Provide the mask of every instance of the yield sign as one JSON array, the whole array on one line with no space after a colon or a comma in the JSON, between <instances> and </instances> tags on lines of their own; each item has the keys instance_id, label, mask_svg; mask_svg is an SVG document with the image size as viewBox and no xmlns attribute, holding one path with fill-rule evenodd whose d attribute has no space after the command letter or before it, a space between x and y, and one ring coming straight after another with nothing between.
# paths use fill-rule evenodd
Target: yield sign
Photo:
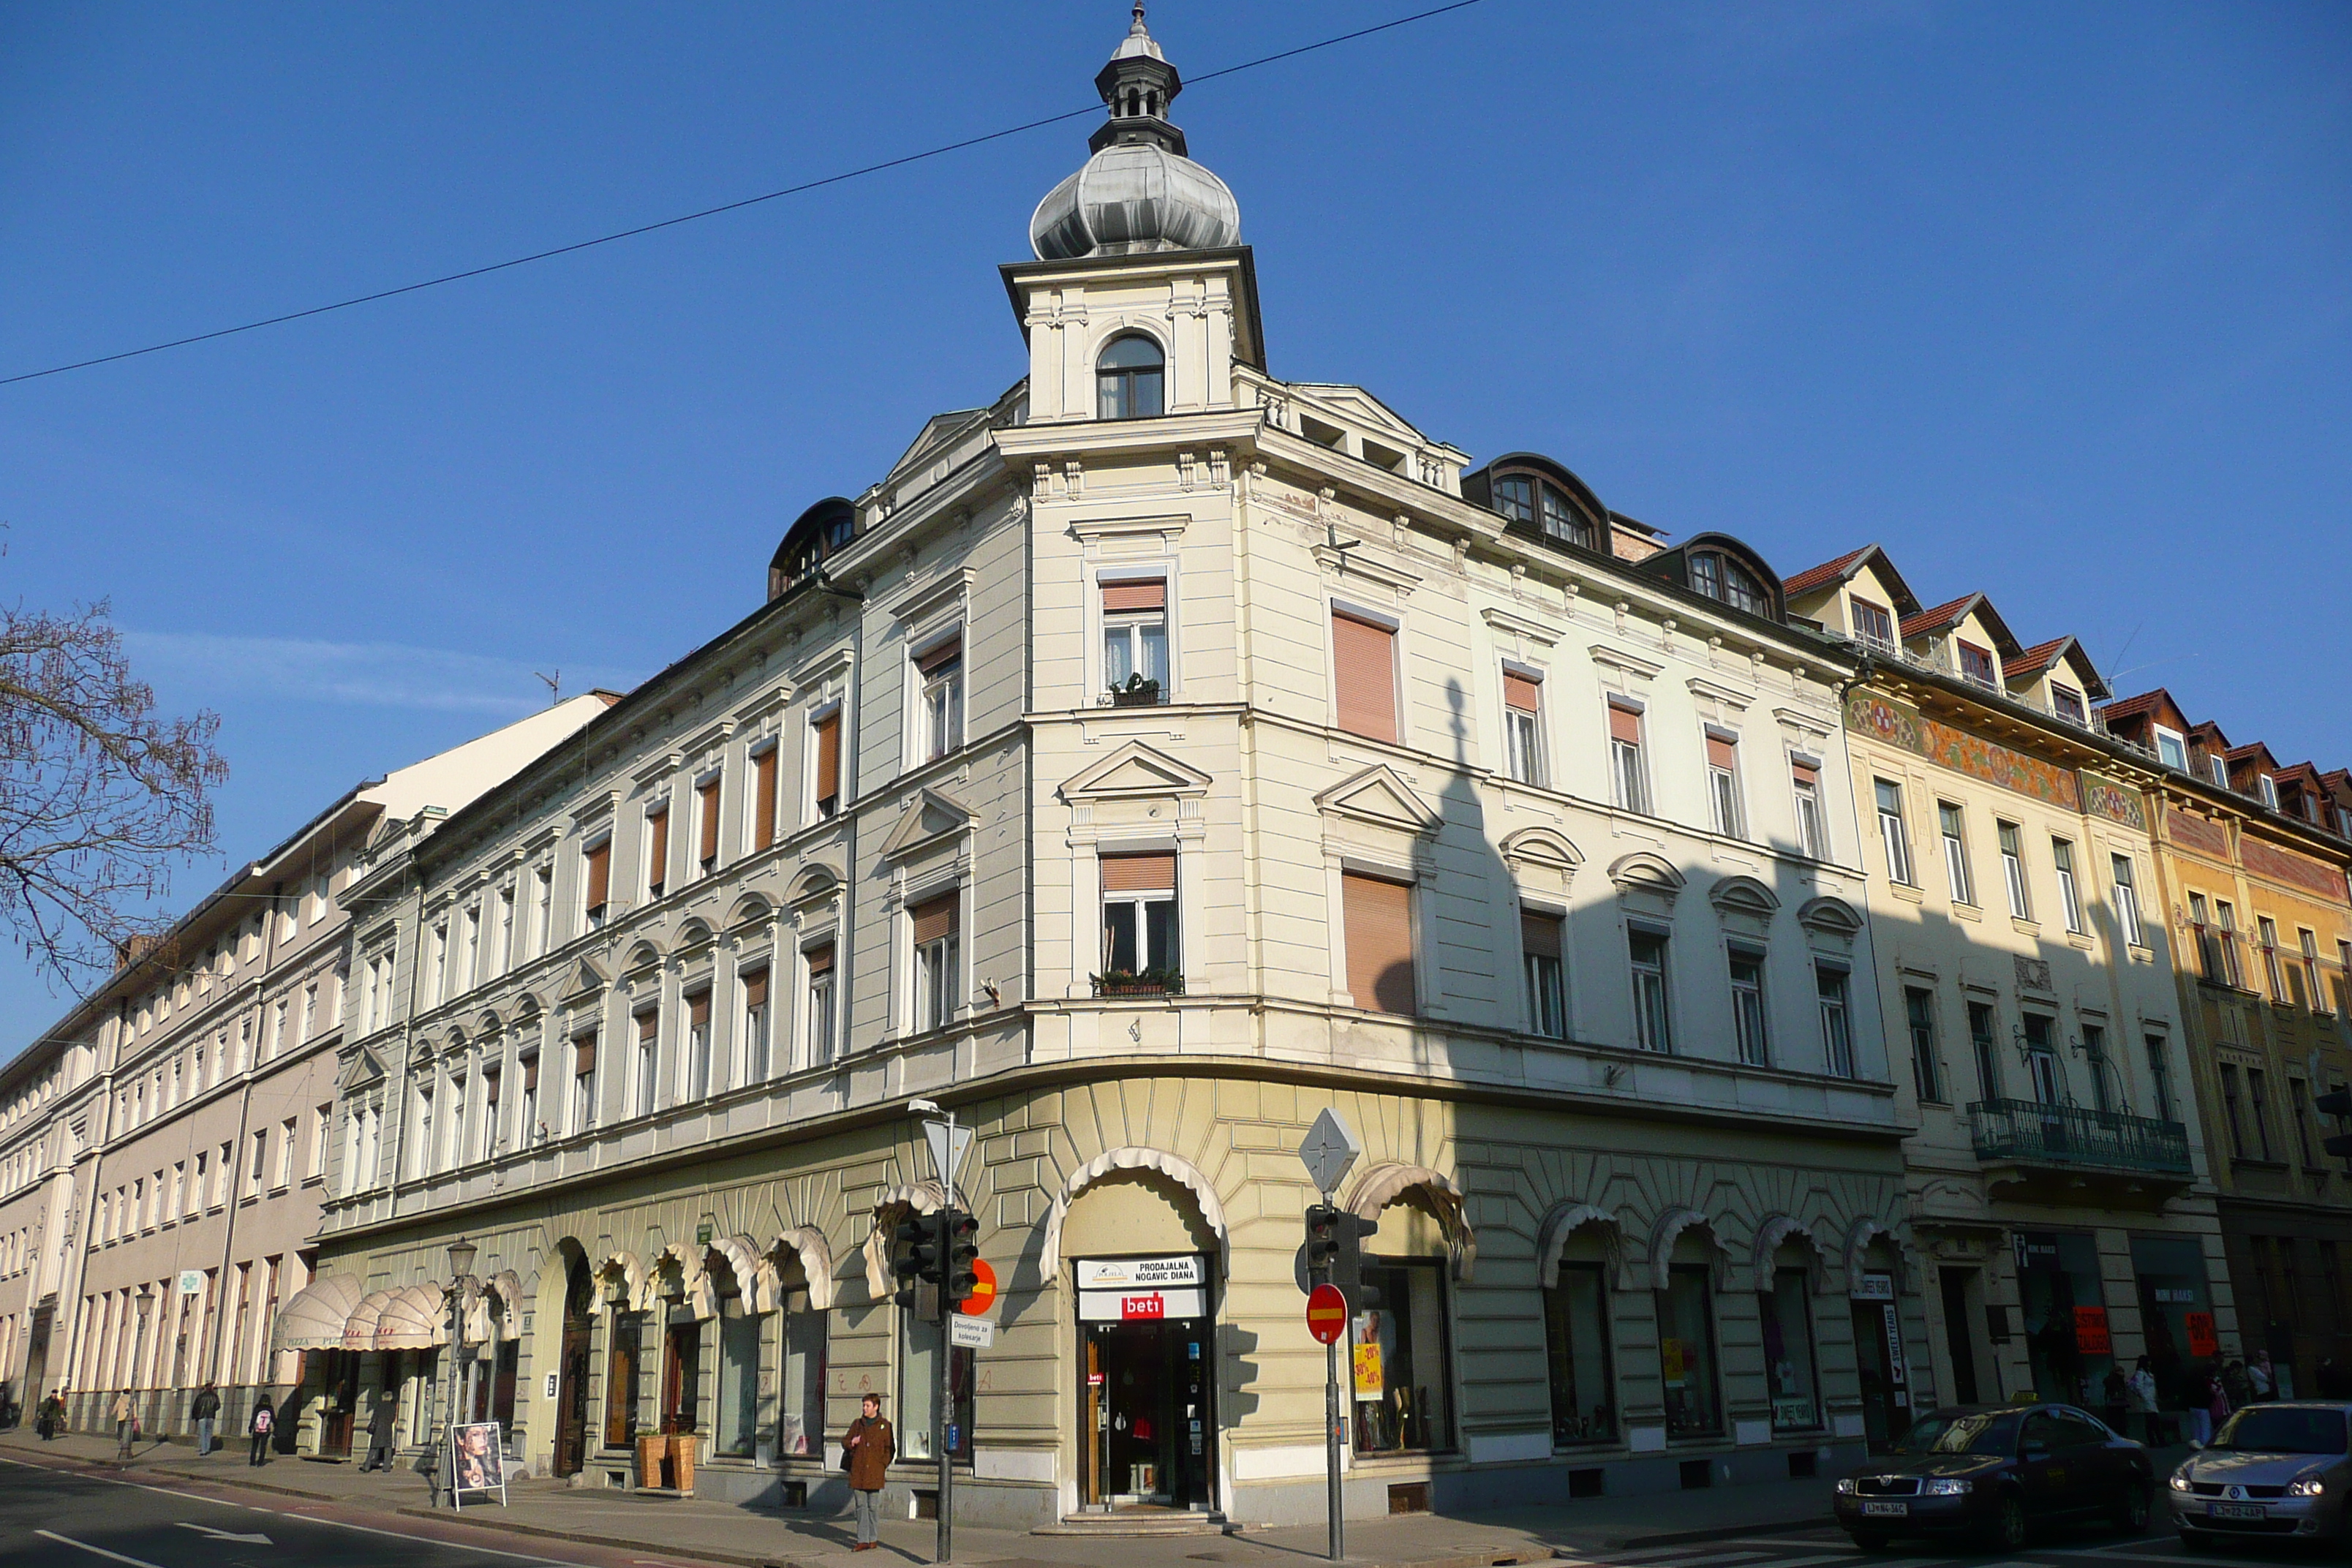
<instances>
[{"instance_id":1,"label":"yield sign","mask_svg":"<svg viewBox=\"0 0 2352 1568\"><path fill-rule=\"evenodd\" d=\"M935 1121L923 1123L925 1135L933 1162L935 1173L943 1189L952 1189L954 1179L972 1139L972 1130L968 1127Z\"/></svg>"},{"instance_id":2,"label":"yield sign","mask_svg":"<svg viewBox=\"0 0 2352 1568\"><path fill-rule=\"evenodd\" d=\"M1306 1320L1310 1334L1318 1342L1328 1345L1339 1340L1345 1331L1347 1321L1347 1308L1344 1295L1338 1287L1326 1283L1317 1286L1309 1295L1306 1310Z\"/></svg>"}]
</instances>

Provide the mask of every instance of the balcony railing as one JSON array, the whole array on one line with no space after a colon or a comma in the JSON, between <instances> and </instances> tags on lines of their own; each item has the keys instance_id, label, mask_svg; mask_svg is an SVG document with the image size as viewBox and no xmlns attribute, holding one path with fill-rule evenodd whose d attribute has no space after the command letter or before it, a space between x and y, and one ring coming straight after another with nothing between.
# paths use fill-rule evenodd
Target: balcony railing
<instances>
[{"instance_id":1,"label":"balcony railing","mask_svg":"<svg viewBox=\"0 0 2352 1568\"><path fill-rule=\"evenodd\" d=\"M1180 997L1184 994L1183 975L1172 971L1146 971L1139 973L1113 973L1090 976L1094 995L1098 998L1146 998Z\"/></svg>"},{"instance_id":2,"label":"balcony railing","mask_svg":"<svg viewBox=\"0 0 2352 1568\"><path fill-rule=\"evenodd\" d=\"M2187 1177L2192 1173L2185 1125L2123 1113L2000 1099L1969 1106L1973 1146L1978 1158L2107 1172Z\"/></svg>"}]
</instances>

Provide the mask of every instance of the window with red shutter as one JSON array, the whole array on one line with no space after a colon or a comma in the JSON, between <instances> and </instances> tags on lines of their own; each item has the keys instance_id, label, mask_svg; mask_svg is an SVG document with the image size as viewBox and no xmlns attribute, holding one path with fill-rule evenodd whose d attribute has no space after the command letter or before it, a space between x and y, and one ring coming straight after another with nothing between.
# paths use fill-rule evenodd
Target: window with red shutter
<instances>
[{"instance_id":1,"label":"window with red shutter","mask_svg":"<svg viewBox=\"0 0 2352 1568\"><path fill-rule=\"evenodd\" d=\"M1336 611L1331 618L1338 723L1340 729L1369 738L1393 742L1399 739L1392 629Z\"/></svg>"},{"instance_id":2,"label":"window with red shutter","mask_svg":"<svg viewBox=\"0 0 2352 1568\"><path fill-rule=\"evenodd\" d=\"M1356 1007L1408 1016L1418 1013L1412 927L1412 888L1408 885L1349 871L1342 875L1343 916L1349 989Z\"/></svg>"}]
</instances>

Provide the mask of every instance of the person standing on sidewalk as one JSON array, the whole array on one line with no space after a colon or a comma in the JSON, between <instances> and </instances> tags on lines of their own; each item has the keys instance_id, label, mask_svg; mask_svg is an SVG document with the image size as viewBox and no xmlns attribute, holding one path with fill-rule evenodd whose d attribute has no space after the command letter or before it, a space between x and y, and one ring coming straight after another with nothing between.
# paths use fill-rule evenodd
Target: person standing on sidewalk
<instances>
[{"instance_id":1,"label":"person standing on sidewalk","mask_svg":"<svg viewBox=\"0 0 2352 1568\"><path fill-rule=\"evenodd\" d=\"M136 1417L132 1401L128 1391L119 1392L112 1405L111 1413L117 1427L118 1447L117 1462L127 1462L133 1458L136 1432Z\"/></svg>"},{"instance_id":2,"label":"person standing on sidewalk","mask_svg":"<svg viewBox=\"0 0 2352 1568\"><path fill-rule=\"evenodd\" d=\"M39 1406L37 1425L41 1441L53 1441L63 1430L68 1416L62 1388L49 1394Z\"/></svg>"},{"instance_id":3,"label":"person standing on sidewalk","mask_svg":"<svg viewBox=\"0 0 2352 1568\"><path fill-rule=\"evenodd\" d=\"M2127 1403L2130 1413L2139 1416L2144 1443L2152 1448L2158 1446L2158 1392L2148 1357L2143 1354L2136 1361L2135 1369L2126 1383Z\"/></svg>"},{"instance_id":4,"label":"person standing on sidewalk","mask_svg":"<svg viewBox=\"0 0 2352 1568\"><path fill-rule=\"evenodd\" d=\"M852 1490L856 1538L854 1551L874 1550L878 1544L878 1497L886 1483L887 1468L895 1457L895 1436L889 1423L880 1415L880 1396L869 1393L863 1397L861 1416L853 1422L845 1437L845 1463Z\"/></svg>"},{"instance_id":5,"label":"person standing on sidewalk","mask_svg":"<svg viewBox=\"0 0 2352 1568\"><path fill-rule=\"evenodd\" d=\"M213 1384L207 1380L201 1387L192 1402L191 1414L196 1435L197 1458L207 1457L215 1447L215 1427L221 1402Z\"/></svg>"},{"instance_id":6,"label":"person standing on sidewalk","mask_svg":"<svg viewBox=\"0 0 2352 1568\"><path fill-rule=\"evenodd\" d=\"M259 1399L250 1418L248 1429L251 1445L248 1464L255 1467L267 1465L275 1416L274 1408L268 1394L264 1394Z\"/></svg>"},{"instance_id":7,"label":"person standing on sidewalk","mask_svg":"<svg viewBox=\"0 0 2352 1568\"><path fill-rule=\"evenodd\" d=\"M388 1473L392 1469L395 1418L395 1402L390 1389L379 1391L371 1418L368 1453L361 1468L362 1473L378 1469Z\"/></svg>"}]
</instances>

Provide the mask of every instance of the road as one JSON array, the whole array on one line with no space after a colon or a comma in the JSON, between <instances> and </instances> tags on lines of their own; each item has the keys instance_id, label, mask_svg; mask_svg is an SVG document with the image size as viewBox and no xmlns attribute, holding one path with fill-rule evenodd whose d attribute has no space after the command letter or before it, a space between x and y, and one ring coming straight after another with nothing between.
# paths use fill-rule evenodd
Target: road
<instances>
[{"instance_id":1,"label":"road","mask_svg":"<svg viewBox=\"0 0 2352 1568\"><path fill-rule=\"evenodd\" d=\"M0 1563L9 1568L289 1568L314 1563L352 1568L688 1568L627 1551L491 1535L454 1523L386 1516L325 1502L310 1504L207 1481L162 1485L57 1469L0 1458Z\"/></svg>"},{"instance_id":2,"label":"road","mask_svg":"<svg viewBox=\"0 0 2352 1568\"><path fill-rule=\"evenodd\" d=\"M2168 1527L2160 1525L2144 1537L2126 1538L2110 1530L2053 1530L2035 1535L2023 1552L2009 1556L1966 1552L1923 1539L1899 1539L1893 1550L1876 1554L1860 1552L1839 1530L1768 1536L1622 1552L1575 1552L1573 1557L1596 1568L2150 1568L2154 1565L2193 1563L2219 1568L2301 1568L2315 1560L2307 1548L2251 1548L2242 1554L2187 1552Z\"/></svg>"}]
</instances>

